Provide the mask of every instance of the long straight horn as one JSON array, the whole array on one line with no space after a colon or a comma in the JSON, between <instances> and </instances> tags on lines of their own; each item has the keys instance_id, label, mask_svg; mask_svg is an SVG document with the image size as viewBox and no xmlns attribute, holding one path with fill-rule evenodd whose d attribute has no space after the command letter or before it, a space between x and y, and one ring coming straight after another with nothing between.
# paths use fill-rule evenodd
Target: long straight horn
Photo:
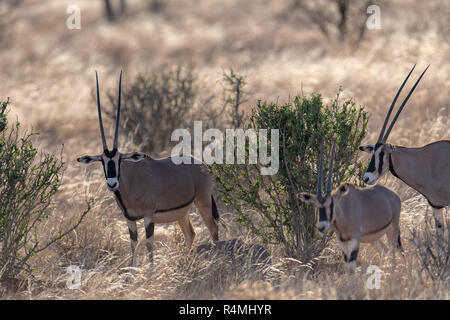
<instances>
[{"instance_id":1,"label":"long straight horn","mask_svg":"<svg viewBox=\"0 0 450 320\"><path fill-rule=\"evenodd\" d=\"M120 115L121 97L121 88L122 74L122 70L120 74L118 93L118 103L116 120L115 133L114 140L114 144L113 149L117 149L118 147L118 135L119 129Z\"/></svg>"},{"instance_id":2,"label":"long straight horn","mask_svg":"<svg viewBox=\"0 0 450 320\"><path fill-rule=\"evenodd\" d=\"M323 140L321 143L320 149L320 153L318 163L318 173L317 190L317 196L322 196L322 173L323 147Z\"/></svg>"},{"instance_id":3,"label":"long straight horn","mask_svg":"<svg viewBox=\"0 0 450 320\"><path fill-rule=\"evenodd\" d=\"M102 140L103 148L103 150L108 150L108 148L106 142L104 131L102 119L101 110L100 100L99 91L98 76L96 71L96 80L97 96L98 114L100 131Z\"/></svg>"},{"instance_id":4,"label":"long straight horn","mask_svg":"<svg viewBox=\"0 0 450 320\"><path fill-rule=\"evenodd\" d=\"M332 147L331 155L330 157L329 168L327 184L326 194L329 195L331 194L332 188L332 178L333 166L333 162L335 150L335 146L336 142L334 140Z\"/></svg>"},{"instance_id":5,"label":"long straight horn","mask_svg":"<svg viewBox=\"0 0 450 320\"><path fill-rule=\"evenodd\" d=\"M427 67L420 76L401 105L399 108L388 129L382 140L382 142L385 142L387 139L397 119L404 107L406 103L415 89L418 84L429 67L430 65L427 66Z\"/></svg>"},{"instance_id":6,"label":"long straight horn","mask_svg":"<svg viewBox=\"0 0 450 320\"><path fill-rule=\"evenodd\" d=\"M397 94L396 94L392 103L386 116L382 129L378 138L377 142L381 142L388 122L393 109L396 102L403 88L416 66L416 63L412 68L407 76L398 90Z\"/></svg>"}]
</instances>

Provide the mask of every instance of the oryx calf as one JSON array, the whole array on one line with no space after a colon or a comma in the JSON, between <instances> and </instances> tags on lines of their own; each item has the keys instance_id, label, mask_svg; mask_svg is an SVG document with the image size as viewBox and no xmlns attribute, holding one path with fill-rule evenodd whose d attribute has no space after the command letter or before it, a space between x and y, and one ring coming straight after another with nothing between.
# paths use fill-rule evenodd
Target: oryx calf
<instances>
[{"instance_id":1,"label":"oryx calf","mask_svg":"<svg viewBox=\"0 0 450 320\"><path fill-rule=\"evenodd\" d=\"M153 244L154 224L178 221L180 227L184 235L186 244L189 250L194 240L195 233L188 214L191 207L195 203L214 241L218 241L218 224L219 214L213 196L213 181L211 176L206 172L204 164L185 164L175 165L171 158L154 159L142 153L120 153L117 148L120 113L121 89L121 72L119 84L117 114L113 149L109 150L107 146L103 128L97 75L96 73L98 117L104 152L100 155L79 157L76 161L88 164L97 161L102 163L106 180L107 189L114 192L117 203L122 210L127 222L131 241L132 259L131 266L136 267L135 250L138 237L137 233L136 220L144 219L146 234L146 240L150 263L153 264Z\"/></svg>"},{"instance_id":2,"label":"oryx calf","mask_svg":"<svg viewBox=\"0 0 450 320\"><path fill-rule=\"evenodd\" d=\"M415 67L414 66L400 87L389 109L376 144L374 145L360 146L360 150L370 153L372 156L368 167L364 175L364 182L371 185L383 176L388 171L424 196L432 208L437 227L442 229L444 220L443 216L444 208L450 205L450 140L445 140L434 142L422 147L416 148L409 148L388 144L386 141L398 117L415 88L428 68L422 73L399 108L386 133L385 130L391 113L398 97L402 89Z\"/></svg>"},{"instance_id":3,"label":"oryx calf","mask_svg":"<svg viewBox=\"0 0 450 320\"><path fill-rule=\"evenodd\" d=\"M303 202L311 203L319 210L318 230L324 233L330 229L335 231L346 262L350 270L355 269L360 242L374 243L386 234L392 247L401 249L400 230L399 226L401 207L401 201L395 193L384 187L378 186L371 188L360 189L349 183L343 183L332 193L332 167L335 145L333 144L328 175L328 181L326 195L322 196L322 168L323 146L321 146L318 169L318 176L317 195L302 192L297 195ZM347 247L350 242L350 248Z\"/></svg>"}]
</instances>

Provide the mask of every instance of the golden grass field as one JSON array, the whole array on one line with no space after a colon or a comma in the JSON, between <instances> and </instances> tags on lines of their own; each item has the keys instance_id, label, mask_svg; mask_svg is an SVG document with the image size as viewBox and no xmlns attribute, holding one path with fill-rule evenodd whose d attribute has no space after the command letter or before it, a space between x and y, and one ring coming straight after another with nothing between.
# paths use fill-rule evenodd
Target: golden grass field
<instances>
[{"instance_id":1,"label":"golden grass field","mask_svg":"<svg viewBox=\"0 0 450 320\"><path fill-rule=\"evenodd\" d=\"M0 46L0 100L12 99L10 119L18 118L24 128L40 132L37 142L42 150L57 153L64 142L63 156L66 166L62 187L56 196L49 218L40 226L39 239L44 243L76 222L86 206L86 199L94 198L94 206L78 228L31 260L35 278L24 276L24 281L1 286L0 294L3 299L450 299L450 280L434 280L422 271L417 251L411 243L413 230L422 230L431 211L425 198L389 174L379 182L398 193L402 201L401 231L405 257L397 256L397 265L392 267L388 254L383 255L369 246L363 244L355 274L347 274L337 243L326 249L317 267L311 270L301 262L286 258L278 246L269 246L273 262L272 267L259 270L245 263L230 271L226 263L197 258L186 254L181 231L175 224L157 225L155 229L155 269L149 278L143 222L139 222L138 273L132 276L120 270L129 266L131 252L127 225L110 192L106 188L100 164L85 166L76 162L76 157L102 152L94 95L96 69L99 73L103 104L107 104L106 91L115 88L120 70L124 69L124 85L140 71L181 64L194 66L205 92L220 92L221 70L231 67L246 77L249 94L245 107L247 111L259 100L284 101L298 93L321 92L327 101L334 98L339 86L343 87L343 96L352 98L370 112L368 143L374 142L395 92L414 63L418 64L411 83L427 65L431 65L398 121L390 137L390 143L406 146L420 146L450 137L450 2L442 0L416 0L380 1L382 29L367 30L364 39L358 47L326 38L298 12L289 9L288 1L253 0L237 1L197 0L171 0L158 12L148 11L143 1L128 1L128 14L113 25L104 18L103 1L81 0L29 0L11 14L9 25ZM236 237L249 242L258 242L232 220L232 213L220 204L219 209L230 230L220 230L221 240ZM380 266L383 272L381 288L371 290L366 287L366 267L373 264ZM81 7L81 30L66 29L66 8L70 3ZM68 265L82 266L81 290L66 289ZM198 214L191 214L197 237L193 246L208 242L209 234ZM134 147L121 136L119 147L123 153ZM112 139L113 123L105 117L106 134Z\"/></svg>"}]
</instances>

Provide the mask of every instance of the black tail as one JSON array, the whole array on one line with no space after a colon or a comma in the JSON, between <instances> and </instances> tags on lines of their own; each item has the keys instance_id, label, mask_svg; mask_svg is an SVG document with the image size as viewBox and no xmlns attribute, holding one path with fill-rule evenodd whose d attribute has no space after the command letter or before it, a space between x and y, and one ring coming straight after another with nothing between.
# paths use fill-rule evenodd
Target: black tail
<instances>
[{"instance_id":1,"label":"black tail","mask_svg":"<svg viewBox=\"0 0 450 320\"><path fill-rule=\"evenodd\" d=\"M401 250L402 250L402 245L400 235L400 231L398 234L397 244L397 248Z\"/></svg>"},{"instance_id":2,"label":"black tail","mask_svg":"<svg viewBox=\"0 0 450 320\"><path fill-rule=\"evenodd\" d=\"M212 203L212 214L214 219L217 220L219 219L219 213L214 199L212 195L211 197Z\"/></svg>"}]
</instances>

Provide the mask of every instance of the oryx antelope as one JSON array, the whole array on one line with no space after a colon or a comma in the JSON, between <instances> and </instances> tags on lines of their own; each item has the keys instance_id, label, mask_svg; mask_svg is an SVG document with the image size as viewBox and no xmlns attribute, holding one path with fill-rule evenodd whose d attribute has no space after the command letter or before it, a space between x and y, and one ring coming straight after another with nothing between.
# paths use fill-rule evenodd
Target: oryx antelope
<instances>
[{"instance_id":1,"label":"oryx antelope","mask_svg":"<svg viewBox=\"0 0 450 320\"><path fill-rule=\"evenodd\" d=\"M402 103L385 134L385 131L389 118L397 99L402 89L415 67L414 65L396 94L387 114L382 128L376 144L374 145L360 146L360 150L370 153L372 156L368 167L364 175L364 182L371 185L373 184L388 171L408 185L423 195L428 201L433 210L437 228L443 228L443 217L444 207L449 206L450 202L450 140L445 140L437 141L419 148L409 148L385 143L398 117L415 88L428 68L425 69L412 88Z\"/></svg>"},{"instance_id":2,"label":"oryx antelope","mask_svg":"<svg viewBox=\"0 0 450 320\"><path fill-rule=\"evenodd\" d=\"M332 193L332 182L333 160L335 143L332 148L328 176L326 194L322 196L322 169L323 147L322 143L319 159L318 170L317 195L301 192L297 194L301 201L313 204L319 210L319 215L317 227L319 231L324 233L331 228L337 235L338 241L343 253L344 259L348 264L350 271L355 269L360 242L376 243L385 233L393 249L401 249L400 230L399 226L401 207L401 201L395 193L384 187L378 185L374 187L361 189L349 183L343 183Z\"/></svg>"},{"instance_id":3,"label":"oryx antelope","mask_svg":"<svg viewBox=\"0 0 450 320\"><path fill-rule=\"evenodd\" d=\"M103 126L97 72L96 76L98 117L103 147L103 153L100 155L79 157L76 161L88 164L97 161L102 163L108 189L114 192L115 198L127 221L130 236L132 257L131 266L136 267L135 250L138 238L136 221L143 218L146 232L146 241L151 266L153 262L153 242L154 224L178 221L185 238L186 244L189 250L194 240L195 233L188 214L191 207L195 203L214 241L218 241L218 224L219 214L212 194L213 190L213 181L211 177L205 170L205 164L174 164L171 158L154 159L142 153L119 153L118 148L118 137L120 113L122 71L120 75L118 94L118 102L113 149L109 150L107 146Z\"/></svg>"}]
</instances>

